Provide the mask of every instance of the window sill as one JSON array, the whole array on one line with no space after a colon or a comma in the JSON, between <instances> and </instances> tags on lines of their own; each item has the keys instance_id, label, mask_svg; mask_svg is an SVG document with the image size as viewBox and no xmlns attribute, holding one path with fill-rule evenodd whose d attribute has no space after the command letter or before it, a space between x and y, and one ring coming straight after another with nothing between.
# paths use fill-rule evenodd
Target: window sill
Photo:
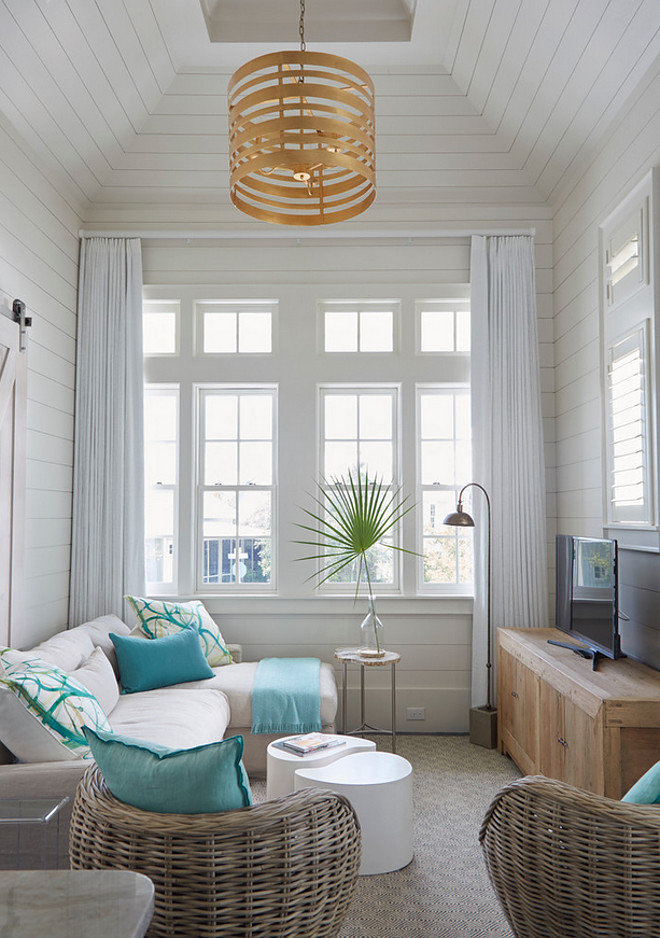
<instances>
[{"instance_id":1,"label":"window sill","mask_svg":"<svg viewBox=\"0 0 660 938\"><path fill-rule=\"evenodd\" d=\"M303 598L287 598L275 596L271 594L258 596L253 593L245 594L196 594L189 596L158 596L163 600L180 601L201 600L211 614L252 615L309 615L338 616L353 615L366 607L367 597L361 595L355 603L352 597L319 595ZM377 596L377 609L379 613L397 615L472 615L473 597L465 594L437 594L411 597L397 596Z\"/></svg>"}]
</instances>

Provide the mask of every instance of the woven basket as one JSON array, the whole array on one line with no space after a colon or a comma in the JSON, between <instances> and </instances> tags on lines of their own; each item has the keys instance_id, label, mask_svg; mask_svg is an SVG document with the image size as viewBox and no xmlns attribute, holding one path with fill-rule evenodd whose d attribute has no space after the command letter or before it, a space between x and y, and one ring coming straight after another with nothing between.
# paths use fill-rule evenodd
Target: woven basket
<instances>
[{"instance_id":1,"label":"woven basket","mask_svg":"<svg viewBox=\"0 0 660 938\"><path fill-rule=\"evenodd\" d=\"M70 829L70 856L72 869L130 869L150 876L155 888L155 913L147 936L206 938L218 936L250 936L254 938L329 938L337 935L355 889L361 856L361 841L358 821L348 801L333 792L309 788L283 798L226 813L198 815L170 815L143 811L118 801L108 790L95 763L86 770L76 793Z\"/></svg>"},{"instance_id":2,"label":"woven basket","mask_svg":"<svg viewBox=\"0 0 660 938\"><path fill-rule=\"evenodd\" d=\"M485 817L480 834L490 879L516 938L660 938L660 811L656 805L642 806L618 802L541 776L531 776L513 782L497 794Z\"/></svg>"}]
</instances>

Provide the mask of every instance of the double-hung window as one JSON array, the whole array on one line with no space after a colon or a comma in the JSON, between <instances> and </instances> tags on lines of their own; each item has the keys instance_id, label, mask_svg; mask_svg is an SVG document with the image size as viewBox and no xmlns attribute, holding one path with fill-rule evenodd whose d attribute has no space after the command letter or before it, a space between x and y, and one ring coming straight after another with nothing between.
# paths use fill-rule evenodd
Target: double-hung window
<instances>
[{"instance_id":1,"label":"double-hung window","mask_svg":"<svg viewBox=\"0 0 660 938\"><path fill-rule=\"evenodd\" d=\"M431 387L418 387L418 451L420 506L420 551L423 557L420 588L430 590L452 584L465 586L473 581L471 529L443 525L444 518L456 509L457 493L463 485L471 480L470 413L470 396L467 388Z\"/></svg>"},{"instance_id":2,"label":"double-hung window","mask_svg":"<svg viewBox=\"0 0 660 938\"><path fill-rule=\"evenodd\" d=\"M196 412L199 426L198 499L198 590L269 585L273 582L272 558L276 439L275 434L276 388L198 387Z\"/></svg>"},{"instance_id":3,"label":"double-hung window","mask_svg":"<svg viewBox=\"0 0 660 938\"><path fill-rule=\"evenodd\" d=\"M373 385L362 387L325 385L320 388L320 458L322 485L331 488L348 480L349 474L355 483L359 477L370 485L381 484L393 492L400 486L400 476L398 447L399 387ZM368 557L371 580L374 585L394 589L398 587L398 565L394 560L392 551L385 547L374 547ZM349 583L356 584L358 565L354 564L341 571L329 581L326 588L332 590ZM390 544L398 532L393 532L385 541Z\"/></svg>"},{"instance_id":4,"label":"double-hung window","mask_svg":"<svg viewBox=\"0 0 660 938\"><path fill-rule=\"evenodd\" d=\"M179 453L178 441L179 425L179 392L176 386L149 387L145 389L144 413L145 439L145 560L147 585L150 591L156 588L172 591L176 588L176 561L175 546L177 541L178 475Z\"/></svg>"}]
</instances>

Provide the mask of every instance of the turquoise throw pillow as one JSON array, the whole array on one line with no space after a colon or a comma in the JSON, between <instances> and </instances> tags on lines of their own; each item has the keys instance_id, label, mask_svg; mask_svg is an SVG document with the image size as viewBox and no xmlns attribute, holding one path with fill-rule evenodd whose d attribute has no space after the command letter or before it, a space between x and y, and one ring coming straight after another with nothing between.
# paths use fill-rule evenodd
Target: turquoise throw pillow
<instances>
[{"instance_id":1,"label":"turquoise throw pillow","mask_svg":"<svg viewBox=\"0 0 660 938\"><path fill-rule=\"evenodd\" d=\"M198 632L201 647L210 665L216 667L232 663L232 657L225 644L224 639L217 624L200 601L193 601L186 603L178 603L148 599L127 595L125 598L136 612L138 627L149 639L155 639L178 632L181 628L195 628Z\"/></svg>"},{"instance_id":2,"label":"turquoise throw pillow","mask_svg":"<svg viewBox=\"0 0 660 938\"><path fill-rule=\"evenodd\" d=\"M660 803L660 761L654 765L643 775L640 778L621 799L624 802L640 804L655 804Z\"/></svg>"},{"instance_id":3,"label":"turquoise throw pillow","mask_svg":"<svg viewBox=\"0 0 660 938\"><path fill-rule=\"evenodd\" d=\"M122 689L122 694L133 693L176 684L209 678L215 676L202 651L196 629L183 629L175 634L151 640L130 636L121 636L110 632L110 637L115 647Z\"/></svg>"},{"instance_id":4,"label":"turquoise throw pillow","mask_svg":"<svg viewBox=\"0 0 660 938\"><path fill-rule=\"evenodd\" d=\"M235 736L222 741L184 750L176 750L100 730L96 731L86 727L85 733L93 755L111 793L121 801L147 811L175 814L194 814L222 812L250 806L252 802L249 780L242 762L243 736Z\"/></svg>"}]
</instances>

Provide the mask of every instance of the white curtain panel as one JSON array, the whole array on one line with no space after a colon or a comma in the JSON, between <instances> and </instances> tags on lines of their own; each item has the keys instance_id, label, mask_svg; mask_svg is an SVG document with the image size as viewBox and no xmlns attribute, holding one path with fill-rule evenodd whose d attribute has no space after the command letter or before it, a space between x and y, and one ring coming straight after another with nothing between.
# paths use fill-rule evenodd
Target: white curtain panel
<instances>
[{"instance_id":1,"label":"white curtain panel","mask_svg":"<svg viewBox=\"0 0 660 938\"><path fill-rule=\"evenodd\" d=\"M496 628L501 627L545 627L548 623L546 496L535 287L533 238L528 236L473 236L471 247L471 295L472 343L471 364L473 480L482 484L490 494L492 509L492 612L493 672L495 666ZM475 522L475 589L472 648L472 706L482 706L486 703L487 611L487 520L485 499L477 489L471 487Z\"/></svg>"},{"instance_id":2,"label":"white curtain panel","mask_svg":"<svg viewBox=\"0 0 660 938\"><path fill-rule=\"evenodd\" d=\"M74 626L98 615L112 613L124 618L124 594L144 592L144 487L142 313L142 270L140 239L91 238L82 240L79 279L76 405L74 460L70 626Z\"/></svg>"}]
</instances>

